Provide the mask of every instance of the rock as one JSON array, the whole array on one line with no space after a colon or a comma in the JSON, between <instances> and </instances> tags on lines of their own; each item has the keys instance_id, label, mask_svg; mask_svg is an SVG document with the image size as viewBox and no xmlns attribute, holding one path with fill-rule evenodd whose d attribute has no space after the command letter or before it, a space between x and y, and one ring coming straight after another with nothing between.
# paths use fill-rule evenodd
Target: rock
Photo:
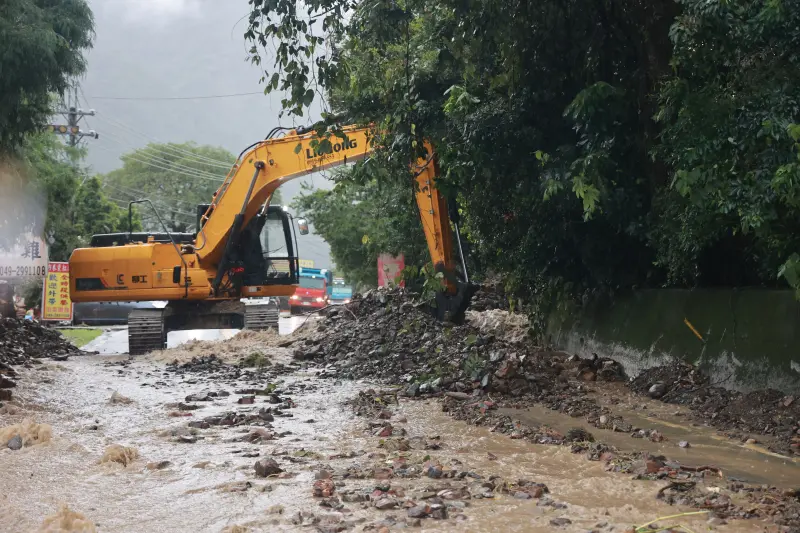
<instances>
[{"instance_id":1,"label":"rock","mask_svg":"<svg viewBox=\"0 0 800 533\"><path fill-rule=\"evenodd\" d=\"M312 493L314 497L328 497L332 496L335 491L335 486L334 482L330 479L319 479L314 482L312 489Z\"/></svg>"},{"instance_id":2,"label":"rock","mask_svg":"<svg viewBox=\"0 0 800 533\"><path fill-rule=\"evenodd\" d=\"M391 498L379 498L375 503L375 507L380 510L386 510L394 508L397 506L397 501Z\"/></svg>"},{"instance_id":3,"label":"rock","mask_svg":"<svg viewBox=\"0 0 800 533\"><path fill-rule=\"evenodd\" d=\"M598 424L602 426L607 424L608 422L608 417L605 415L601 415L598 420Z\"/></svg>"},{"instance_id":4,"label":"rock","mask_svg":"<svg viewBox=\"0 0 800 533\"><path fill-rule=\"evenodd\" d=\"M16 387L16 382L7 378L4 376L0 375L0 389L6 389Z\"/></svg>"},{"instance_id":5,"label":"rock","mask_svg":"<svg viewBox=\"0 0 800 533\"><path fill-rule=\"evenodd\" d=\"M172 464L170 461L164 460L165 461L153 462L147 463L146 468L146 469L151 470L160 470L168 467Z\"/></svg>"},{"instance_id":6,"label":"rock","mask_svg":"<svg viewBox=\"0 0 800 533\"><path fill-rule=\"evenodd\" d=\"M185 397L185 402L189 403L192 402L200 402L211 401L211 397L210 397L209 393L200 393L198 394L191 394Z\"/></svg>"},{"instance_id":7,"label":"rock","mask_svg":"<svg viewBox=\"0 0 800 533\"><path fill-rule=\"evenodd\" d=\"M389 437L393 434L393 429L391 425L387 423L386 425L380 428L375 432L375 436L380 437Z\"/></svg>"},{"instance_id":8,"label":"rock","mask_svg":"<svg viewBox=\"0 0 800 533\"><path fill-rule=\"evenodd\" d=\"M418 383L412 383L412 384L408 386L404 392L404 395L410 397L417 397L420 391L420 387Z\"/></svg>"},{"instance_id":9,"label":"rock","mask_svg":"<svg viewBox=\"0 0 800 533\"><path fill-rule=\"evenodd\" d=\"M23 443L22 439L20 435L16 435L10 439L7 444L7 447L12 450L18 450L22 448Z\"/></svg>"},{"instance_id":10,"label":"rock","mask_svg":"<svg viewBox=\"0 0 800 533\"><path fill-rule=\"evenodd\" d=\"M122 395L116 391L114 391L109 399L109 403L114 404L128 404L133 403L131 399Z\"/></svg>"},{"instance_id":11,"label":"rock","mask_svg":"<svg viewBox=\"0 0 800 533\"><path fill-rule=\"evenodd\" d=\"M512 496L516 499L530 499L532 496L526 492L520 491L516 491Z\"/></svg>"},{"instance_id":12,"label":"rock","mask_svg":"<svg viewBox=\"0 0 800 533\"><path fill-rule=\"evenodd\" d=\"M666 394L667 390L667 385L663 383L659 382L654 384L649 388L648 393L650 397L655 398L660 398Z\"/></svg>"},{"instance_id":13,"label":"rock","mask_svg":"<svg viewBox=\"0 0 800 533\"><path fill-rule=\"evenodd\" d=\"M12 398L12 394L11 390L5 389L0 389L0 401L10 401Z\"/></svg>"},{"instance_id":14,"label":"rock","mask_svg":"<svg viewBox=\"0 0 800 533\"><path fill-rule=\"evenodd\" d=\"M253 396L243 396L245 397L240 397L237 401L238 404L254 404L255 402L255 397Z\"/></svg>"},{"instance_id":15,"label":"rock","mask_svg":"<svg viewBox=\"0 0 800 533\"><path fill-rule=\"evenodd\" d=\"M284 469L281 469L276 461L272 459L262 459L258 461L254 465L256 476L259 477L267 477L281 473Z\"/></svg>"},{"instance_id":16,"label":"rock","mask_svg":"<svg viewBox=\"0 0 800 533\"><path fill-rule=\"evenodd\" d=\"M429 477L434 479L438 479L442 477L443 472L441 468L437 466L430 466L425 474Z\"/></svg>"},{"instance_id":17,"label":"rock","mask_svg":"<svg viewBox=\"0 0 800 533\"><path fill-rule=\"evenodd\" d=\"M201 421L192 421L188 423L188 427L193 428L203 429L207 429L211 426L210 425L209 423L203 420Z\"/></svg>"},{"instance_id":18,"label":"rock","mask_svg":"<svg viewBox=\"0 0 800 533\"><path fill-rule=\"evenodd\" d=\"M687 441L679 441L678 444L679 447L684 448L688 448L691 446L689 442Z\"/></svg>"},{"instance_id":19,"label":"rock","mask_svg":"<svg viewBox=\"0 0 800 533\"><path fill-rule=\"evenodd\" d=\"M408 509L407 512L407 516L410 518L424 518L428 516L431 511L430 506L423 504L421 505L417 505Z\"/></svg>"},{"instance_id":20,"label":"rock","mask_svg":"<svg viewBox=\"0 0 800 533\"><path fill-rule=\"evenodd\" d=\"M560 518L555 518L550 520L550 525L556 526L559 527L571 524L572 523L570 519L562 517L558 517Z\"/></svg>"},{"instance_id":21,"label":"rock","mask_svg":"<svg viewBox=\"0 0 800 533\"><path fill-rule=\"evenodd\" d=\"M471 398L471 395L463 392L452 391L448 391L444 393L446 396L457 399L458 400L467 400Z\"/></svg>"},{"instance_id":22,"label":"rock","mask_svg":"<svg viewBox=\"0 0 800 533\"><path fill-rule=\"evenodd\" d=\"M645 472L648 474L654 474L658 472L664 465L662 460L649 456L645 460Z\"/></svg>"},{"instance_id":23,"label":"rock","mask_svg":"<svg viewBox=\"0 0 800 533\"><path fill-rule=\"evenodd\" d=\"M753 438L749 438L744 442L747 444L754 445L752 444L756 444L759 442L755 439Z\"/></svg>"},{"instance_id":24,"label":"rock","mask_svg":"<svg viewBox=\"0 0 800 533\"><path fill-rule=\"evenodd\" d=\"M723 519L719 517L713 516L712 517L708 519L707 523L710 525L715 526L724 525L728 523Z\"/></svg>"}]
</instances>

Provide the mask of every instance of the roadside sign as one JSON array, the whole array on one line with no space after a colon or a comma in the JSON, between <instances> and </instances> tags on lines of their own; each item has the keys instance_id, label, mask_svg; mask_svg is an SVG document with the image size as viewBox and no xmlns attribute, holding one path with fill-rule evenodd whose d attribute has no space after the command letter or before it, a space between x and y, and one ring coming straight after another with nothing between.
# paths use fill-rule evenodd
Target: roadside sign
<instances>
[{"instance_id":1,"label":"roadside sign","mask_svg":"<svg viewBox=\"0 0 800 533\"><path fill-rule=\"evenodd\" d=\"M298 259L299 266L302 268L314 268L314 262L313 260L305 259Z\"/></svg>"},{"instance_id":2,"label":"roadside sign","mask_svg":"<svg viewBox=\"0 0 800 533\"><path fill-rule=\"evenodd\" d=\"M69 262L50 262L48 265L48 272L44 284L43 291L41 316L42 320L72 321L72 306L70 295Z\"/></svg>"},{"instance_id":3,"label":"roadside sign","mask_svg":"<svg viewBox=\"0 0 800 533\"><path fill-rule=\"evenodd\" d=\"M7 250L0 250L0 278L21 281L32 279L42 279L45 275L47 270L48 250L48 244L41 238L27 232L21 236L16 244Z\"/></svg>"},{"instance_id":4,"label":"roadside sign","mask_svg":"<svg viewBox=\"0 0 800 533\"><path fill-rule=\"evenodd\" d=\"M404 268L404 255L402 254L396 257L393 257L387 254L382 254L378 256L378 287L386 287L395 285L395 280L396 278ZM404 286L404 282L401 282L401 286Z\"/></svg>"}]
</instances>

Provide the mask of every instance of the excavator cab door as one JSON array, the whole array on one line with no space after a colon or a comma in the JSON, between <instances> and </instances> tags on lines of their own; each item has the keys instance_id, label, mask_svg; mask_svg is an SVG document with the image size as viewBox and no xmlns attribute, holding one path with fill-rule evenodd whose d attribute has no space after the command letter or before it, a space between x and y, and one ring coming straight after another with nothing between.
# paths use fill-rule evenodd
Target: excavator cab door
<instances>
[{"instance_id":1,"label":"excavator cab door","mask_svg":"<svg viewBox=\"0 0 800 533\"><path fill-rule=\"evenodd\" d=\"M263 276L261 285L296 285L299 278L299 272L295 239L293 237L292 216L282 208L275 206L269 206L258 216L262 218L263 225L258 237L262 258L260 272ZM250 265L245 265L245 271L251 270Z\"/></svg>"}]
</instances>

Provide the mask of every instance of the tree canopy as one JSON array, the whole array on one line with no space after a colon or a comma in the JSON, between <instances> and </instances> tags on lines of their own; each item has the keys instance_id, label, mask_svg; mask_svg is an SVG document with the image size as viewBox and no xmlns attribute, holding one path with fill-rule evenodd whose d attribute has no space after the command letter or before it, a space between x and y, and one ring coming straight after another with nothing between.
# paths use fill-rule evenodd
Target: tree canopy
<instances>
[{"instance_id":1,"label":"tree canopy","mask_svg":"<svg viewBox=\"0 0 800 533\"><path fill-rule=\"evenodd\" d=\"M338 123L374 123L383 134L379 151L369 163L357 166L346 179L365 192L375 178L409 184L403 165L417 155L423 137L433 142L443 169L440 188L460 200L466 234L483 269L505 273L520 292L546 304L556 292L573 296L644 286L775 285L779 268L788 281L800 279L797 228L800 218L796 189L800 114L798 72L800 4L781 0L657 0L651 3L626 0L544 0L540 2L477 0L310 0L301 5L291 0L253 0L248 33L253 61L262 66L267 90L285 91L284 111L297 115L316 98L324 95L327 105L322 127Z\"/></svg>"},{"instance_id":2,"label":"tree canopy","mask_svg":"<svg viewBox=\"0 0 800 533\"><path fill-rule=\"evenodd\" d=\"M74 77L83 73L86 65L83 53L91 47L93 36L93 15L85 0L4 0L0 5L0 152L18 148L27 133L42 128L52 112L53 95L63 94Z\"/></svg>"}]
</instances>

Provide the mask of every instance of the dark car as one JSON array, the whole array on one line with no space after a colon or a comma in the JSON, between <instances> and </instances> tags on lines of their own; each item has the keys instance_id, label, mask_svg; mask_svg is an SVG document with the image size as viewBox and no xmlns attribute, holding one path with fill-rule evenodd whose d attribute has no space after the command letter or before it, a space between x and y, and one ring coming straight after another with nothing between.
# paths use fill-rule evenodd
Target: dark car
<instances>
[{"instance_id":1,"label":"dark car","mask_svg":"<svg viewBox=\"0 0 800 533\"><path fill-rule=\"evenodd\" d=\"M102 325L126 325L128 320L128 315L131 310L136 309L148 309L152 308L163 307L163 305L158 305L159 302L82 302L73 304L73 324L77 325L81 324Z\"/></svg>"}]
</instances>

